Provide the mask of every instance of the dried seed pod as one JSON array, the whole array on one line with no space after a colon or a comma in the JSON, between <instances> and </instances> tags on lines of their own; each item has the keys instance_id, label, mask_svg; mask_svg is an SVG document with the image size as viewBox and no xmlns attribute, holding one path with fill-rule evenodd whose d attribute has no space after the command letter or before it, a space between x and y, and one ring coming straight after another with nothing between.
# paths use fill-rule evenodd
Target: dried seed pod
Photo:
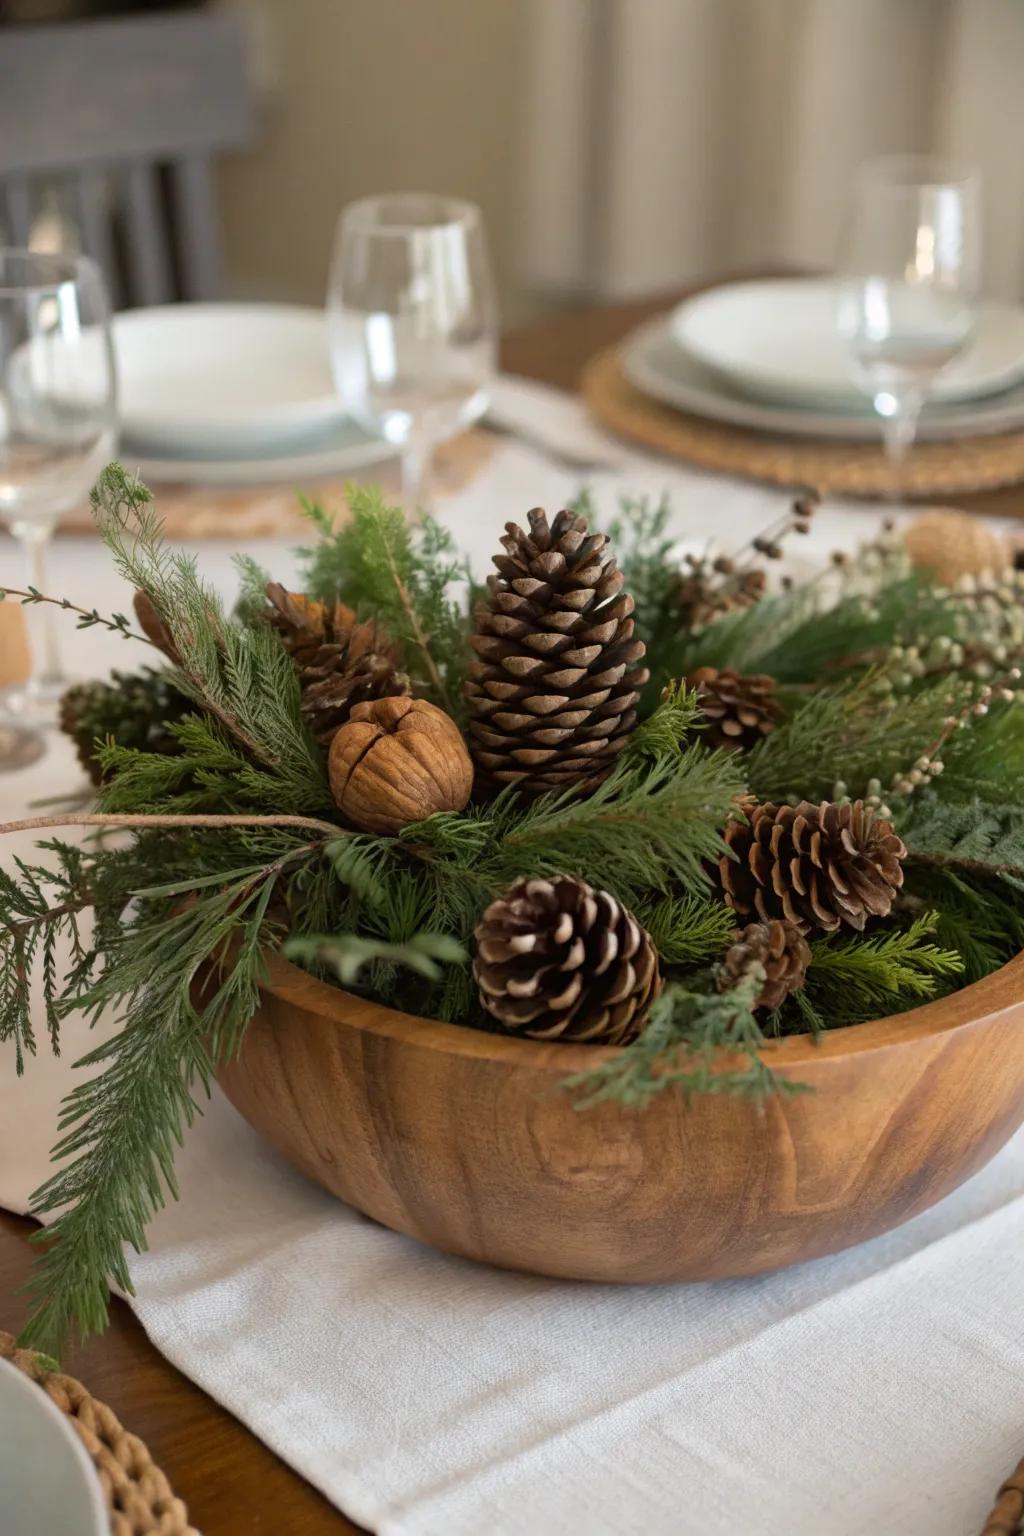
<instances>
[{"instance_id":1,"label":"dried seed pod","mask_svg":"<svg viewBox=\"0 0 1024 1536\"><path fill-rule=\"evenodd\" d=\"M404 695L363 702L353 708L349 720L334 734L327 763L332 793L345 818L359 830L394 835L407 825L439 811L460 811L468 804L473 782L473 765L460 731L450 717L431 703Z\"/></svg>"}]
</instances>

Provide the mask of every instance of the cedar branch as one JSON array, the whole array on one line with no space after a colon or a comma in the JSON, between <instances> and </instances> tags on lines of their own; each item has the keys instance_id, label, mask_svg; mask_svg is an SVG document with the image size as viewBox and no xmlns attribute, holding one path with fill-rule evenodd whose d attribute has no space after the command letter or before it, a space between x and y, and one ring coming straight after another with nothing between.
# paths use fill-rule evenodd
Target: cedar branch
<instances>
[{"instance_id":1,"label":"cedar branch","mask_svg":"<svg viewBox=\"0 0 1024 1536\"><path fill-rule=\"evenodd\" d=\"M0 824L0 834L72 826L92 826L112 828L179 828L192 827L213 829L235 827L291 827L318 831L326 837L339 838L353 835L342 827L316 819L295 815L277 815L208 814L204 815L172 814L85 813L36 817Z\"/></svg>"}]
</instances>

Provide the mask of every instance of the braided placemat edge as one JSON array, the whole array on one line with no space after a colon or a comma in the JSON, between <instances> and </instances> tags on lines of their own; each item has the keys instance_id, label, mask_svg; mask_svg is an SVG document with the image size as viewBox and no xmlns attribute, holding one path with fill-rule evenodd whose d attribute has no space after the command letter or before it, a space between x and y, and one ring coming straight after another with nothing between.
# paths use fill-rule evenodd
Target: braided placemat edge
<instances>
[{"instance_id":1,"label":"braided placemat edge","mask_svg":"<svg viewBox=\"0 0 1024 1536\"><path fill-rule=\"evenodd\" d=\"M62 1413L70 1419L97 1471L110 1515L111 1536L201 1536L189 1523L186 1505L174 1495L164 1472L154 1463L143 1440L125 1430L111 1408L92 1397L84 1386L73 1377L49 1369L35 1353L19 1348L11 1335L0 1330L0 1358L8 1360L41 1388Z\"/></svg>"},{"instance_id":2,"label":"braided placemat edge","mask_svg":"<svg viewBox=\"0 0 1024 1536\"><path fill-rule=\"evenodd\" d=\"M1024 1529L1024 1458L999 1489L996 1502L979 1536L1020 1536Z\"/></svg>"},{"instance_id":3,"label":"braided placemat edge","mask_svg":"<svg viewBox=\"0 0 1024 1536\"><path fill-rule=\"evenodd\" d=\"M786 486L805 485L821 492L873 499L888 496L892 490L892 472L879 445L787 437L701 418L646 396L626 376L621 344L597 352L584 366L579 392L591 415L607 430L662 454L713 471ZM1024 481L1024 432L918 443L911 451L901 473L901 500L987 491Z\"/></svg>"}]
</instances>

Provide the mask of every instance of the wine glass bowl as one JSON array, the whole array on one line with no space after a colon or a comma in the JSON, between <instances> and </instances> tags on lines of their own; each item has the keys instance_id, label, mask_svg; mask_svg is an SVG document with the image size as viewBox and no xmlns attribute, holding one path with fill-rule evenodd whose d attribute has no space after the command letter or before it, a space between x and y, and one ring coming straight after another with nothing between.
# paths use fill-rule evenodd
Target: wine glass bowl
<instances>
[{"instance_id":1,"label":"wine glass bowl","mask_svg":"<svg viewBox=\"0 0 1024 1536\"><path fill-rule=\"evenodd\" d=\"M116 429L116 386L107 297L100 270L87 258L0 248L0 518L24 547L28 586L44 588L44 550L61 515L83 497L114 450ZM38 614L33 676L24 688L6 693L6 709L36 723L51 725L64 681L49 613Z\"/></svg>"},{"instance_id":2,"label":"wine glass bowl","mask_svg":"<svg viewBox=\"0 0 1024 1536\"><path fill-rule=\"evenodd\" d=\"M848 349L853 376L872 399L881 421L886 449L896 470L913 440L920 411L933 380L968 347L975 331L980 275L980 179L971 169L926 157L900 156L865 162L855 177L852 204L841 255L838 324Z\"/></svg>"},{"instance_id":3,"label":"wine glass bowl","mask_svg":"<svg viewBox=\"0 0 1024 1536\"><path fill-rule=\"evenodd\" d=\"M381 435L400 450L403 466L403 492L410 511L422 501L424 477L435 445L479 419L487 407L487 385L497 364L497 313L482 215L472 203L416 192L368 198L346 207L339 220L331 263L327 305L331 359L337 387L347 410L362 426Z\"/></svg>"}]
</instances>

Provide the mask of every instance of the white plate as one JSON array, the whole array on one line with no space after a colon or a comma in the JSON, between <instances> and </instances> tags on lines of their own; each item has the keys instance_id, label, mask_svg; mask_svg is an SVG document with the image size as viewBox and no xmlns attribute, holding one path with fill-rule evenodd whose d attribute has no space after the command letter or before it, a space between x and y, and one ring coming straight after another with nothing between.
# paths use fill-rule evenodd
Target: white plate
<instances>
[{"instance_id":1,"label":"white plate","mask_svg":"<svg viewBox=\"0 0 1024 1536\"><path fill-rule=\"evenodd\" d=\"M776 434L821 439L879 441L879 422L863 399L856 410L818 410L772 404L753 399L679 347L672 334L672 316L663 316L644 324L628 338L622 355L626 374L637 389L659 401L701 417ZM940 440L1013 431L1024 428L1024 382L1001 394L960 404L925 405L917 433L920 440Z\"/></svg>"},{"instance_id":2,"label":"white plate","mask_svg":"<svg viewBox=\"0 0 1024 1536\"><path fill-rule=\"evenodd\" d=\"M298 306L229 304L179 304L127 311L114 317L113 333L119 373L120 418L125 436L173 452L237 454L289 446L295 439L340 419L344 413L331 376L324 314L320 310Z\"/></svg>"},{"instance_id":3,"label":"white plate","mask_svg":"<svg viewBox=\"0 0 1024 1536\"><path fill-rule=\"evenodd\" d=\"M831 279L798 279L723 285L693 298L675 309L670 322L675 341L691 355L742 390L764 399L807 405L855 405L863 396L851 378L848 356L837 326L839 283ZM1024 308L991 303L981 306L975 339L967 353L947 368L936 380L931 396L936 400L961 401L1005 389L1024 374Z\"/></svg>"},{"instance_id":4,"label":"white plate","mask_svg":"<svg viewBox=\"0 0 1024 1536\"><path fill-rule=\"evenodd\" d=\"M7 1361L0 1360L0 1528L6 1536L109 1536L109 1522L99 1480L80 1439L64 1415L37 1385Z\"/></svg>"},{"instance_id":5,"label":"white plate","mask_svg":"<svg viewBox=\"0 0 1024 1536\"><path fill-rule=\"evenodd\" d=\"M216 453L169 453L157 444L137 441L122 432L118 453L123 462L146 480L215 486L237 486L281 484L298 484L315 478L342 475L370 464L380 463L396 455L394 446L363 431L355 422L346 419L294 443L290 449L223 457Z\"/></svg>"}]
</instances>

